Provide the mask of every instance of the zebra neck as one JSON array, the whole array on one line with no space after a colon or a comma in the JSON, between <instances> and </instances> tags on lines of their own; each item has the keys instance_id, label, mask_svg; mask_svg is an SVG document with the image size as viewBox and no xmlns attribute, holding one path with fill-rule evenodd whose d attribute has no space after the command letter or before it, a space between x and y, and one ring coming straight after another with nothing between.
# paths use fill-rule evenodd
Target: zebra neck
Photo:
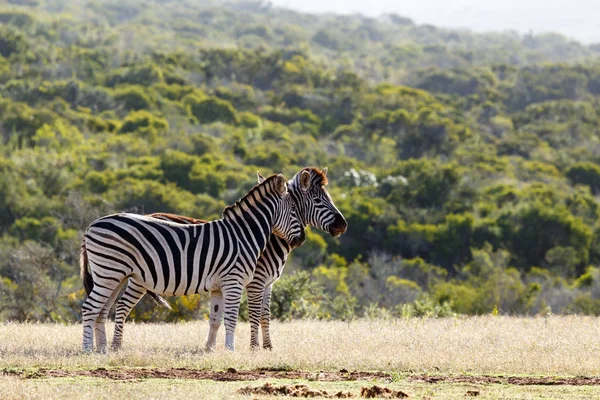
<instances>
[{"instance_id":1,"label":"zebra neck","mask_svg":"<svg viewBox=\"0 0 600 400\"><path fill-rule=\"evenodd\" d=\"M238 242L251 254L256 256L256 260L264 250L273 229L275 218L273 208L280 199L270 198L267 201L263 200L260 206L257 201L253 206L243 200L239 202L240 204L226 210L224 214L223 219L228 222L235 232Z\"/></svg>"},{"instance_id":2,"label":"zebra neck","mask_svg":"<svg viewBox=\"0 0 600 400\"><path fill-rule=\"evenodd\" d=\"M246 250L246 253L257 259L253 261L256 261L266 246L267 240L272 229L272 225L266 230L259 224L251 218L239 217L241 218L227 218L226 221L232 229L238 242L243 249Z\"/></svg>"}]
</instances>

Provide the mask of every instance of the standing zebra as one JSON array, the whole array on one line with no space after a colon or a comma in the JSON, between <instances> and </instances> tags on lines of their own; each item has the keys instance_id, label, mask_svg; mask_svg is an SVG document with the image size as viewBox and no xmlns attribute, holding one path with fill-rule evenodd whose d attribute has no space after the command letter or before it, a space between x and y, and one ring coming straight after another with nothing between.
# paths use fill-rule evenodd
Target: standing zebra
<instances>
[{"instance_id":1,"label":"standing zebra","mask_svg":"<svg viewBox=\"0 0 600 400\"><path fill-rule=\"evenodd\" d=\"M148 290L154 293L173 295L184 295L207 291L221 291L223 299L220 312L225 314L226 336L226 347L234 350L234 332L237 322L240 302L243 289L252 279L258 258L265 248L272 233L289 243L292 248L304 243L304 228L296 213L293 201L287 190L285 178L281 175L273 175L255 187L233 205L224 209L222 219L199 225L184 225L139 215L121 213L100 218L92 223L86 231L82 245L80 262L82 279L88 296L82 307L83 331L83 351L92 351L95 329L97 351L104 352L106 348L106 336L104 325L109 310L123 285L129 280L142 295Z\"/></svg>"},{"instance_id":2,"label":"standing zebra","mask_svg":"<svg viewBox=\"0 0 600 400\"><path fill-rule=\"evenodd\" d=\"M269 242L258 260L253 278L247 286L249 317L251 325L251 346L254 350L259 347L258 332L259 323L262 328L264 348L272 348L270 337L270 305L272 284L280 278L288 256L293 247L275 235L271 235ZM304 168L288 182L288 190L294 202L303 226L312 225L327 232L336 238L347 230L347 224L343 216L335 206L325 187L327 183L327 167L321 171L316 168ZM124 321L132 309L147 292L136 286L135 282L130 281L116 307L115 320L115 330L112 346L115 350L121 347ZM217 332L221 324L223 296L221 291L211 291L210 331L206 347L211 350L215 347ZM150 216L179 223L198 224L207 221L171 214L157 213ZM148 293L160 304L169 308L169 304L159 296L150 291ZM259 183L266 179L259 175Z\"/></svg>"}]
</instances>

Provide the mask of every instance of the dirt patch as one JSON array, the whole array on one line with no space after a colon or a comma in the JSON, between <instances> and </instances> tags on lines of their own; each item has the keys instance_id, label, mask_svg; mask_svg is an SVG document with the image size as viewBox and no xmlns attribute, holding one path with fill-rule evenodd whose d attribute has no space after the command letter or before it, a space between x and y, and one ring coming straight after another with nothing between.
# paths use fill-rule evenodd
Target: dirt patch
<instances>
[{"instance_id":1,"label":"dirt patch","mask_svg":"<svg viewBox=\"0 0 600 400\"><path fill-rule=\"evenodd\" d=\"M285 396L290 397L301 397L310 398L314 397L335 398L355 398L354 393L341 391L336 393L332 393L324 390L311 389L309 386L301 384L276 386L268 382L259 387L247 386L238 390L238 393L245 395ZM410 397L409 395L401 391L396 391L375 385L371 387L362 387L360 397L365 398L372 398L393 399Z\"/></svg>"},{"instance_id":2,"label":"dirt patch","mask_svg":"<svg viewBox=\"0 0 600 400\"><path fill-rule=\"evenodd\" d=\"M587 377L583 376L577 377L526 377L504 376L471 376L467 375L455 376L416 375L415 375L406 377L409 380L418 382L435 383L455 383L478 384L498 384L521 385L564 385L581 386L586 385L595 386L600 385L600 377Z\"/></svg>"},{"instance_id":3,"label":"dirt patch","mask_svg":"<svg viewBox=\"0 0 600 400\"><path fill-rule=\"evenodd\" d=\"M390 399L405 398L410 396L402 391L396 391L383 387L377 386L375 385L370 388L366 387L361 388L361 397L368 398L377 398Z\"/></svg>"},{"instance_id":4,"label":"dirt patch","mask_svg":"<svg viewBox=\"0 0 600 400\"><path fill-rule=\"evenodd\" d=\"M139 368L133 369L114 369L99 368L91 370L66 370L40 369L35 372L11 369L0 370L0 376L17 376L25 379L46 378L76 377L78 376L104 378L118 380L129 380L153 378L180 379L202 379L220 381L249 381L263 379L300 379L329 382L364 380L371 381L376 379L390 382L392 378L390 374L378 372L318 372L296 371L260 370L237 370L230 368L226 371L197 370L182 368L160 369Z\"/></svg>"},{"instance_id":5,"label":"dirt patch","mask_svg":"<svg viewBox=\"0 0 600 400\"><path fill-rule=\"evenodd\" d=\"M41 369L37 370L22 370L10 368L0 370L0 376L15 376L24 379L73 377L80 376L102 378L117 380L132 380L152 378L177 379L201 379L219 381L251 381L263 379L302 379L310 381L335 382L340 381L377 381L387 383L392 382L392 374L380 372L362 372L358 371L348 372L344 370L336 372L318 372L287 370L238 370L231 368L225 371L198 370L183 368L171 368L167 369L147 368L112 369L100 368L88 370ZM419 374L421 375L408 375L404 379L415 382L436 383L493 384L526 385L547 385L600 386L600 376L594 377L579 376L575 377L530 377L510 376L460 375L452 376Z\"/></svg>"},{"instance_id":6,"label":"dirt patch","mask_svg":"<svg viewBox=\"0 0 600 400\"><path fill-rule=\"evenodd\" d=\"M306 397L343 398L350 398L355 396L352 393L348 392L343 392L331 393L324 390L319 390L311 389L306 385L299 384L293 385L287 385L277 386L267 382L262 386L255 387L249 386L239 389L238 393L245 395L262 395L277 396L300 397Z\"/></svg>"}]
</instances>

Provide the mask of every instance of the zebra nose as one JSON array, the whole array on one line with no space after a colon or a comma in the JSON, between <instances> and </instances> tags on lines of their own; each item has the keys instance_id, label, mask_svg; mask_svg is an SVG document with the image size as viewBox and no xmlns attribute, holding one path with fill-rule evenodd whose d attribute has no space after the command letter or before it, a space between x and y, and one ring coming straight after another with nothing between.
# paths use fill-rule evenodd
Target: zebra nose
<instances>
[{"instance_id":1,"label":"zebra nose","mask_svg":"<svg viewBox=\"0 0 600 400\"><path fill-rule=\"evenodd\" d=\"M330 236L337 237L346 232L347 228L347 222L343 216L341 214L337 213L334 218L334 220L330 226L329 229Z\"/></svg>"}]
</instances>

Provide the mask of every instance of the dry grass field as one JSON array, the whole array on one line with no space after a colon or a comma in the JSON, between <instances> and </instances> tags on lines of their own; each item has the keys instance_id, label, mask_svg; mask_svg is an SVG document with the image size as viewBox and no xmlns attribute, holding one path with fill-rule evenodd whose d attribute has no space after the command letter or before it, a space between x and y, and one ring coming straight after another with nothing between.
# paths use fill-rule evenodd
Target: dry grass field
<instances>
[{"instance_id":1,"label":"dry grass field","mask_svg":"<svg viewBox=\"0 0 600 400\"><path fill-rule=\"evenodd\" d=\"M216 352L205 353L203 349L209 325L205 322L174 324L130 324L126 326L124 349L116 353L90 355L81 353L81 325L24 324L6 323L0 326L0 398L81 398L88 395L98 398L256 398L237 392L240 388L248 386L305 384L312 390L325 390L331 394L346 390L358 398L362 388L375 385L404 392L412 398L464 398L471 395L480 398L560 398L579 399L600 397L600 318L568 316L570 317L524 318L486 316L465 318L395 320L389 321L321 322L304 321L272 324L275 350L252 352L249 348L249 324L240 324L236 333L237 351L224 351L222 333Z\"/></svg>"}]
</instances>

